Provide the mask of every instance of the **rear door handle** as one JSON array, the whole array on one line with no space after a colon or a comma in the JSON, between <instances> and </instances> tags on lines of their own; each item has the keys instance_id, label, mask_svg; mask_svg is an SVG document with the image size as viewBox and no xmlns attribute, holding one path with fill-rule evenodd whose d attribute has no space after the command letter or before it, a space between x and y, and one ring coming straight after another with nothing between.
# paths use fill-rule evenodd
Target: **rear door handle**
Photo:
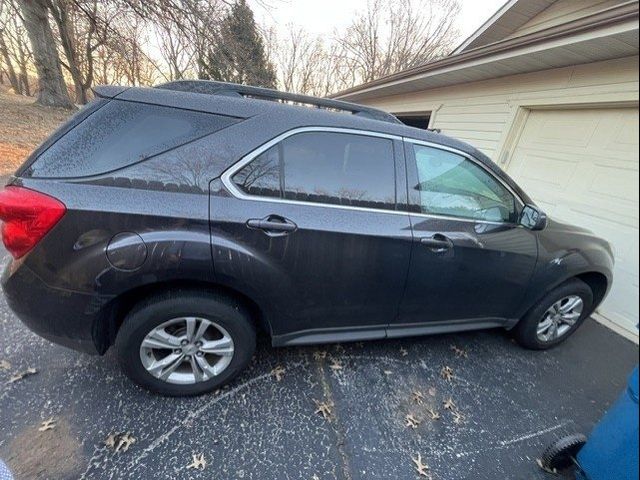
<instances>
[{"instance_id":1,"label":"rear door handle","mask_svg":"<svg viewBox=\"0 0 640 480\"><path fill-rule=\"evenodd\" d=\"M297 229L297 225L293 222L283 217L276 215L270 215L261 219L249 219L245 224L250 228L263 230L265 233L272 234L278 234L282 235L290 233Z\"/></svg>"},{"instance_id":2,"label":"rear door handle","mask_svg":"<svg viewBox=\"0 0 640 480\"><path fill-rule=\"evenodd\" d=\"M444 235L440 234L436 234L431 237L425 237L420 239L420 243L426 246L436 252L442 252L450 249L454 246L453 242L449 238Z\"/></svg>"}]
</instances>

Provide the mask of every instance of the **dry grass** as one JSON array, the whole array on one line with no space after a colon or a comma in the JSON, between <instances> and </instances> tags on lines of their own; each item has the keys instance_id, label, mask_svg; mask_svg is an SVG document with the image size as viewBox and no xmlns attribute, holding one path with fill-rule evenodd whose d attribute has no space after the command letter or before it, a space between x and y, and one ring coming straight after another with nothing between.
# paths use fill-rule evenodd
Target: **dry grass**
<instances>
[{"instance_id":1,"label":"dry grass","mask_svg":"<svg viewBox=\"0 0 640 480\"><path fill-rule=\"evenodd\" d=\"M9 93L5 87L0 84L0 177L13 173L31 151L36 147L66 119L73 113L65 110L42 107L34 105L34 99Z\"/></svg>"}]
</instances>

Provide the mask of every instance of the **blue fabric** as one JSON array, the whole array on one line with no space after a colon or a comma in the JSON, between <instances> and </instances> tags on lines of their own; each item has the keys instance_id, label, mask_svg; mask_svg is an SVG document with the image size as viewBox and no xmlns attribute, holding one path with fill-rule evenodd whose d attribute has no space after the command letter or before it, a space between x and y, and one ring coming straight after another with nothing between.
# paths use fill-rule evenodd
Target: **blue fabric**
<instances>
[{"instance_id":1,"label":"blue fabric","mask_svg":"<svg viewBox=\"0 0 640 480\"><path fill-rule=\"evenodd\" d=\"M13 480L13 477L7 466L6 466L2 460L0 460L0 480Z\"/></svg>"},{"instance_id":2,"label":"blue fabric","mask_svg":"<svg viewBox=\"0 0 640 480\"><path fill-rule=\"evenodd\" d=\"M577 459L581 469L588 480L638 480L639 472L639 451L638 378L638 366L629 378L628 387L594 429L584 447L580 450Z\"/></svg>"}]
</instances>

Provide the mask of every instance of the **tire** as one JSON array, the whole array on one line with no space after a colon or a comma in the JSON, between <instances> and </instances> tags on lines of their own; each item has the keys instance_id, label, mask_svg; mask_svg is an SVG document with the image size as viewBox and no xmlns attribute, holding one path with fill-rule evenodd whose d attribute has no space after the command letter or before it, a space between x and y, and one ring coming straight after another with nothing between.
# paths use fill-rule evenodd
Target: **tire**
<instances>
[{"instance_id":1,"label":"tire","mask_svg":"<svg viewBox=\"0 0 640 480\"><path fill-rule=\"evenodd\" d=\"M116 336L115 348L118 361L124 373L133 381L144 388L156 393L169 396L191 396L210 392L227 383L246 367L254 354L256 342L256 332L248 311L238 301L217 293L200 290L173 290L146 298L134 307L126 317ZM230 353L219 356L202 352L179 351L186 348L197 348L191 344L184 347L177 345L174 350L159 349L149 350L142 346L143 340L158 326L173 322L178 322L166 328L178 328L184 318L186 329L186 318L202 323L204 318L208 323L201 338L206 342L205 335L211 337L213 333L219 333L223 339L231 339ZM189 371L193 368L191 358L195 360L195 352L201 357L212 358L225 366L218 373L202 374L203 369L196 369L203 377L191 383L178 383L170 377L177 376L189 376ZM152 375L143 364L143 360L152 365L158 354L167 356L172 355L178 357L178 366L167 381ZM180 335L176 333L169 336L172 342ZM186 339L186 332L182 332L182 338Z\"/></svg>"},{"instance_id":2,"label":"tire","mask_svg":"<svg viewBox=\"0 0 640 480\"><path fill-rule=\"evenodd\" d=\"M586 444L587 438L581 434L573 434L557 440L548 447L543 454L540 460L540 466L545 470L551 472L562 471L574 465L574 460L581 448Z\"/></svg>"},{"instance_id":3,"label":"tire","mask_svg":"<svg viewBox=\"0 0 640 480\"><path fill-rule=\"evenodd\" d=\"M512 335L520 345L528 349L541 350L553 347L561 343L574 333L584 321L593 312L593 292L586 283L578 279L571 279L548 293L535 305L529 311L518 323L512 331ZM582 311L576 322L556 338L545 340L539 337L538 328L550 309L558 302L573 296L581 297L582 303Z\"/></svg>"}]
</instances>

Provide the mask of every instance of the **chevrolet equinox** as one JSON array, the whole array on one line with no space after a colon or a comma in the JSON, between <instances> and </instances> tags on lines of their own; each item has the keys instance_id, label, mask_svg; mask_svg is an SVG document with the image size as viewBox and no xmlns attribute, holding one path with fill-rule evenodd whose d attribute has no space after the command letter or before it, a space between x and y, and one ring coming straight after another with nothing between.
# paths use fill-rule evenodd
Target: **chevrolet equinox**
<instances>
[{"instance_id":1,"label":"chevrolet equinox","mask_svg":"<svg viewBox=\"0 0 640 480\"><path fill-rule=\"evenodd\" d=\"M569 337L603 300L612 282L613 256L609 244L586 230L549 219L519 186L479 150L438 133L408 127L386 112L354 104L219 82L177 81L154 88L96 87L96 99L76 114L28 157L0 194L3 241L12 258L3 273L2 284L10 307L27 326L46 339L84 352L102 354L113 345L124 373L143 387L167 395L192 395L211 391L234 378L252 358L258 331L266 332L274 346L368 340L497 327L507 328L524 348L549 349Z\"/></svg>"}]
</instances>

